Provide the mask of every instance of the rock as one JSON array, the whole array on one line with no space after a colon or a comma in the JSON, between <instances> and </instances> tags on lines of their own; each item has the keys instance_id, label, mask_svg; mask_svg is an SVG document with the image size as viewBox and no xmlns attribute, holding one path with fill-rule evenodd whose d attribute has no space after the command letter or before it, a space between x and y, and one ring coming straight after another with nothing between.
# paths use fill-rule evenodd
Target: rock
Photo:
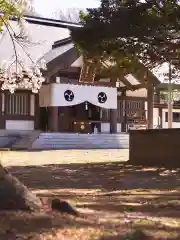
<instances>
[{"instance_id":1,"label":"rock","mask_svg":"<svg viewBox=\"0 0 180 240\"><path fill-rule=\"evenodd\" d=\"M20 210L31 211L40 210L42 206L42 204L39 198L34 194L15 177L10 174L7 170L0 165L0 210Z\"/></svg>"},{"instance_id":2,"label":"rock","mask_svg":"<svg viewBox=\"0 0 180 240\"><path fill-rule=\"evenodd\" d=\"M79 216L79 214L68 202L64 201L62 201L56 198L57 199L53 199L51 203L51 207L53 211L54 210L58 211L62 213L66 213L74 216Z\"/></svg>"}]
</instances>

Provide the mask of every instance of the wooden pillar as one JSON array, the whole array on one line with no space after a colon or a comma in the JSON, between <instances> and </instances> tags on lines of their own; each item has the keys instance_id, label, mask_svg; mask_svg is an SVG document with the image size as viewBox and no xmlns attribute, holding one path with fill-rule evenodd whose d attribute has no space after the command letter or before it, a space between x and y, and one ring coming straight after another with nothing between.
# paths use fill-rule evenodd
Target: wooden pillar
<instances>
[{"instance_id":1,"label":"wooden pillar","mask_svg":"<svg viewBox=\"0 0 180 240\"><path fill-rule=\"evenodd\" d=\"M153 129L153 114L154 98L154 87L152 86L148 86L147 91L147 117L148 125L148 129Z\"/></svg>"},{"instance_id":2,"label":"wooden pillar","mask_svg":"<svg viewBox=\"0 0 180 240\"><path fill-rule=\"evenodd\" d=\"M0 92L0 129L5 129L5 120L4 116L5 110L5 95L3 91L1 89Z\"/></svg>"},{"instance_id":3,"label":"wooden pillar","mask_svg":"<svg viewBox=\"0 0 180 240\"><path fill-rule=\"evenodd\" d=\"M116 109L110 109L110 133L114 134L117 133L117 129L118 117L118 110ZM117 77L118 76L112 76L111 78L111 82L113 87L116 87ZM118 97L116 94L116 98Z\"/></svg>"},{"instance_id":4,"label":"wooden pillar","mask_svg":"<svg viewBox=\"0 0 180 240\"><path fill-rule=\"evenodd\" d=\"M158 106L158 115L159 119L158 120L159 128L162 128L162 108L160 104L160 91L158 90L156 90L156 102Z\"/></svg>"},{"instance_id":5,"label":"wooden pillar","mask_svg":"<svg viewBox=\"0 0 180 240\"><path fill-rule=\"evenodd\" d=\"M159 124L159 128L163 128L162 121L163 114L162 107L159 107L159 122L160 120Z\"/></svg>"},{"instance_id":6,"label":"wooden pillar","mask_svg":"<svg viewBox=\"0 0 180 240\"><path fill-rule=\"evenodd\" d=\"M49 119L50 117L49 122L49 127L50 131L54 132L58 132L58 107L50 107L49 110Z\"/></svg>"},{"instance_id":7,"label":"wooden pillar","mask_svg":"<svg viewBox=\"0 0 180 240\"><path fill-rule=\"evenodd\" d=\"M121 131L122 132L126 132L127 130L127 116L126 109L127 101L128 100L124 99L122 105L122 114L123 112L122 116ZM126 90L123 90L122 93L122 95L120 96L125 97L126 95Z\"/></svg>"},{"instance_id":8,"label":"wooden pillar","mask_svg":"<svg viewBox=\"0 0 180 240\"><path fill-rule=\"evenodd\" d=\"M34 126L35 130L39 130L40 128L40 111L39 98L39 94L35 94L34 97Z\"/></svg>"},{"instance_id":9,"label":"wooden pillar","mask_svg":"<svg viewBox=\"0 0 180 240\"><path fill-rule=\"evenodd\" d=\"M110 133L117 133L117 109L110 109Z\"/></svg>"}]
</instances>

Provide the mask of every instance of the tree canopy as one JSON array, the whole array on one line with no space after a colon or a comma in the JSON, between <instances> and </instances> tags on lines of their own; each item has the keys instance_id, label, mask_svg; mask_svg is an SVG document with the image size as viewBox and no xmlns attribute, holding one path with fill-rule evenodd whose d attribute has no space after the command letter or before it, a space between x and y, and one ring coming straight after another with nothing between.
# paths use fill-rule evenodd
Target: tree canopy
<instances>
[{"instance_id":1,"label":"tree canopy","mask_svg":"<svg viewBox=\"0 0 180 240\"><path fill-rule=\"evenodd\" d=\"M135 62L140 60L147 66L151 68L162 63L171 61L179 69L180 55L180 6L178 0L148 0L144 1L130 0L101 0L101 4L99 8L87 9L87 14L81 16L83 27L74 29L71 30L72 39L81 51L90 58L94 59L98 58L104 61L108 60L113 61L119 59L120 65L126 68L129 66L136 66Z\"/></svg>"}]
</instances>

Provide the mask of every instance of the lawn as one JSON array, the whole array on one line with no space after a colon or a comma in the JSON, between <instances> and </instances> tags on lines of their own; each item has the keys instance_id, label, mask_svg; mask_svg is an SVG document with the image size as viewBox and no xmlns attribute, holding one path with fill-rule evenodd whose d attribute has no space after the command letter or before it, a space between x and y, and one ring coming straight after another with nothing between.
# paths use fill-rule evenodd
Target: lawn
<instances>
[{"instance_id":1,"label":"lawn","mask_svg":"<svg viewBox=\"0 0 180 240\"><path fill-rule=\"evenodd\" d=\"M28 152L5 152L1 155L1 159L11 172L27 185L31 190L41 197L44 204L44 208L41 213L34 213L34 214L18 212L15 213L1 212L0 225L0 239L6 240L21 239L48 240L52 239L59 240L119 240L124 239L128 240L133 239L139 240L150 239L172 239L180 240L180 169L146 168L128 165L128 150L92 151L70 151ZM49 204L50 200L55 197L67 200L81 212L82 216L77 218L50 211ZM139 236L135 238L131 238L130 234L134 231L143 231L148 237ZM129 232L129 237L125 237Z\"/></svg>"}]
</instances>

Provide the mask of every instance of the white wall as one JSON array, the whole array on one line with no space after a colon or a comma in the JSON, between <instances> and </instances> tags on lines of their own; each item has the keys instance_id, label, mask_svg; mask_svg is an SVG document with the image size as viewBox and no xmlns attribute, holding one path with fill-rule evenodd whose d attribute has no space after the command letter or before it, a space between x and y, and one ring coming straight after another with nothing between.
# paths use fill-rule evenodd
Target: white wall
<instances>
[{"instance_id":1,"label":"white wall","mask_svg":"<svg viewBox=\"0 0 180 240\"><path fill-rule=\"evenodd\" d=\"M101 132L104 133L109 133L110 131L110 123L101 123Z\"/></svg>"},{"instance_id":2,"label":"white wall","mask_svg":"<svg viewBox=\"0 0 180 240\"><path fill-rule=\"evenodd\" d=\"M158 127L159 123L159 109L157 108L153 108L153 122L154 128Z\"/></svg>"},{"instance_id":3,"label":"white wall","mask_svg":"<svg viewBox=\"0 0 180 240\"><path fill-rule=\"evenodd\" d=\"M147 90L144 88L141 89L133 91L129 91L131 90L126 91L126 96L135 97L147 97Z\"/></svg>"},{"instance_id":4,"label":"white wall","mask_svg":"<svg viewBox=\"0 0 180 240\"><path fill-rule=\"evenodd\" d=\"M153 119L154 127L155 129L157 125L158 127L159 116L158 118L159 114L159 109L157 108L153 108ZM168 128L168 122L165 122L165 113L169 111L168 110L167 108L163 109L162 110L162 128ZM180 128L180 122L173 122L172 125L173 128ZM146 118L147 116L147 102L145 102ZM173 112L180 112L180 109L173 109Z\"/></svg>"},{"instance_id":5,"label":"white wall","mask_svg":"<svg viewBox=\"0 0 180 240\"><path fill-rule=\"evenodd\" d=\"M101 132L104 133L110 133L110 123L108 122L106 123L101 123ZM117 132L120 133L121 131L121 123L117 123Z\"/></svg>"},{"instance_id":6,"label":"white wall","mask_svg":"<svg viewBox=\"0 0 180 240\"><path fill-rule=\"evenodd\" d=\"M34 130L34 121L18 120L6 120L5 127L6 130Z\"/></svg>"},{"instance_id":7,"label":"white wall","mask_svg":"<svg viewBox=\"0 0 180 240\"><path fill-rule=\"evenodd\" d=\"M162 112L162 127L164 128L168 128L168 122L165 122L165 115L167 111L168 113L168 109L163 109ZM172 128L180 128L180 122L173 122L172 124ZM180 109L173 109L173 112L180 112Z\"/></svg>"},{"instance_id":8,"label":"white wall","mask_svg":"<svg viewBox=\"0 0 180 240\"><path fill-rule=\"evenodd\" d=\"M121 123L117 123L117 132L120 133L121 131Z\"/></svg>"},{"instance_id":9,"label":"white wall","mask_svg":"<svg viewBox=\"0 0 180 240\"><path fill-rule=\"evenodd\" d=\"M159 109L157 108L153 108L153 124L155 129L158 125L159 121ZM147 120L147 102L145 102L146 117Z\"/></svg>"}]
</instances>

